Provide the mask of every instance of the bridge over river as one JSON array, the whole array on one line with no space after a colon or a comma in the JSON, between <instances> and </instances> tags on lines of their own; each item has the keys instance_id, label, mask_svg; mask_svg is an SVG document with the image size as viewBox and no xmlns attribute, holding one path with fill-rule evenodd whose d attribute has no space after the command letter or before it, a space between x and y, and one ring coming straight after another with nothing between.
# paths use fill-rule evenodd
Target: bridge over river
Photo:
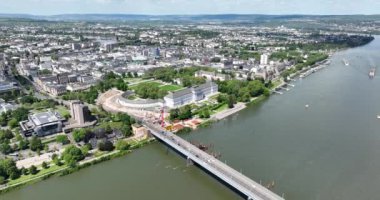
<instances>
[{"instance_id":1,"label":"bridge over river","mask_svg":"<svg viewBox=\"0 0 380 200\"><path fill-rule=\"evenodd\" d=\"M170 132L162 130L162 128L158 126L146 123L143 124L149 128L152 134L159 140L169 146L189 160L193 162L223 182L249 200L284 200L284 199L266 188L237 171L195 146L178 136Z\"/></svg>"}]
</instances>

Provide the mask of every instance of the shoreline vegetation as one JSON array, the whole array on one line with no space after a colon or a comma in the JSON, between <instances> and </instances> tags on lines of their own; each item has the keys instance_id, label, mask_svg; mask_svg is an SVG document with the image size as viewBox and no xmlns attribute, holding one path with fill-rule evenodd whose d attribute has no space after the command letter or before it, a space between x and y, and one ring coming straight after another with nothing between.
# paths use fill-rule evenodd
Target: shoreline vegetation
<instances>
[{"instance_id":1,"label":"shoreline vegetation","mask_svg":"<svg viewBox=\"0 0 380 200\"><path fill-rule=\"evenodd\" d=\"M131 153L135 150L155 141L157 141L152 138L146 139L132 145L130 149L126 150L115 150L111 152L101 155L97 157L79 162L77 166L72 167L65 165L58 166L54 164L49 167L46 169L42 168L37 170L39 170L38 174L33 175L27 179L23 180L17 180L17 182L12 182L4 187L0 189L0 195L11 191L19 189L24 186L30 185L37 182L42 181L54 176L65 176L81 170L86 168L112 159L121 157L127 154Z\"/></svg>"},{"instance_id":2,"label":"shoreline vegetation","mask_svg":"<svg viewBox=\"0 0 380 200\"><path fill-rule=\"evenodd\" d=\"M130 149L126 150L115 150L107 153L99 155L94 158L82 160L74 167L67 165L58 165L52 164L46 168L43 166L38 166L36 174L25 175L21 176L21 179L13 180L9 181L4 187L0 188L0 195L20 188L49 178L55 176L63 176L68 175L80 170L96 164L126 155L133 152L133 150L140 148L156 140L154 138L150 138L138 142L132 145ZM364 45L370 43L373 39L362 43L353 45L353 46L342 47L332 51L330 54L321 54L317 55L312 59L304 63L299 63L284 71L281 75L282 78L272 81L272 86L268 88L272 91L280 88L289 82L289 78L293 78L305 71L325 64L333 55L339 51ZM212 115L199 126L199 128L209 127L216 122L235 114L251 106L259 104L269 98L271 95L265 92L257 96L249 98L249 100L244 102L236 103L236 99L233 107L218 111ZM124 84L121 84L121 81L117 82L108 85L112 86L124 87ZM191 133L193 129L185 129L181 131L176 134ZM191 85L199 80L191 80L190 85ZM89 99L93 100L94 96ZM168 87L167 89L173 89ZM71 99L68 96L67 99ZM178 88L173 88L174 90Z\"/></svg>"}]
</instances>

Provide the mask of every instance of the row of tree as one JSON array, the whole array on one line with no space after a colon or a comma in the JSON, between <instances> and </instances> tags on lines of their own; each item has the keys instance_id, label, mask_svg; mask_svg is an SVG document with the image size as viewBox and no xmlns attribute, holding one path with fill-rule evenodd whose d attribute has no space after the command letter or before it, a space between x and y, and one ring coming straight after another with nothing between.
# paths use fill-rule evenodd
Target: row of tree
<instances>
[{"instance_id":1,"label":"row of tree","mask_svg":"<svg viewBox=\"0 0 380 200\"><path fill-rule=\"evenodd\" d=\"M187 87L188 87L201 84L205 82L205 79L201 77L194 77L195 72L199 71L200 70L213 71L213 69L204 67L193 66L195 67L177 68L166 67L153 69L148 71L144 76L146 78L153 78L159 80L161 80L165 82L172 83L177 79L180 79L181 81L182 86Z\"/></svg>"},{"instance_id":2,"label":"row of tree","mask_svg":"<svg viewBox=\"0 0 380 200\"><path fill-rule=\"evenodd\" d=\"M137 86L134 90L137 95L142 98L147 99L160 99L167 95L167 91L163 90L161 90L159 86L156 83L152 82L145 82L147 83L142 83L138 85Z\"/></svg>"},{"instance_id":3,"label":"row of tree","mask_svg":"<svg viewBox=\"0 0 380 200\"><path fill-rule=\"evenodd\" d=\"M170 110L170 119L171 121L178 120L184 120L192 118L193 115L192 110L190 105L187 105L180 108L177 108Z\"/></svg>"},{"instance_id":4,"label":"row of tree","mask_svg":"<svg viewBox=\"0 0 380 200\"><path fill-rule=\"evenodd\" d=\"M229 105L237 101L242 102L248 102L250 101L252 97L257 97L264 94L266 96L270 94L269 90L264 83L263 80L242 81L238 80L230 80L226 81L217 81L218 86L220 92L229 95L228 99L226 96L221 96L220 102L224 101L229 103Z\"/></svg>"}]
</instances>

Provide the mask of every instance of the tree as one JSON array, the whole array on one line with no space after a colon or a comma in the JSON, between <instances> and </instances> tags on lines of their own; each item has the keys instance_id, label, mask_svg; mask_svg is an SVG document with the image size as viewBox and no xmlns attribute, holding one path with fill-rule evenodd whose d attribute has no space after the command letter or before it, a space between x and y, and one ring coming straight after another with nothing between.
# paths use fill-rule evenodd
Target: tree
<instances>
[{"instance_id":1,"label":"tree","mask_svg":"<svg viewBox=\"0 0 380 200\"><path fill-rule=\"evenodd\" d=\"M61 160L58 156L57 154L53 154L52 157L53 163L58 166L61 166L62 164Z\"/></svg>"},{"instance_id":2,"label":"tree","mask_svg":"<svg viewBox=\"0 0 380 200\"><path fill-rule=\"evenodd\" d=\"M110 125L108 123L105 128L106 135L107 134L111 134L113 130L112 129Z\"/></svg>"},{"instance_id":3,"label":"tree","mask_svg":"<svg viewBox=\"0 0 380 200\"><path fill-rule=\"evenodd\" d=\"M103 141L99 142L98 147L100 151L110 151L114 150L114 146L113 146L112 142L111 142L107 140L108 141Z\"/></svg>"},{"instance_id":4,"label":"tree","mask_svg":"<svg viewBox=\"0 0 380 200\"><path fill-rule=\"evenodd\" d=\"M3 179L7 179L11 177L13 179L17 179L21 174L20 170L18 169L14 160L10 159L0 159L0 176L3 177L5 178Z\"/></svg>"},{"instance_id":5,"label":"tree","mask_svg":"<svg viewBox=\"0 0 380 200\"><path fill-rule=\"evenodd\" d=\"M204 108L206 109L201 110L199 114L199 117L202 118L210 118L210 112L208 108Z\"/></svg>"},{"instance_id":6,"label":"tree","mask_svg":"<svg viewBox=\"0 0 380 200\"><path fill-rule=\"evenodd\" d=\"M18 126L18 122L17 119L13 118L9 121L8 120L8 124L7 125L12 129L17 127Z\"/></svg>"},{"instance_id":7,"label":"tree","mask_svg":"<svg viewBox=\"0 0 380 200\"><path fill-rule=\"evenodd\" d=\"M117 79L116 83L116 87L118 90L127 91L128 89L128 84L124 82L125 81L121 78L120 78L118 79Z\"/></svg>"},{"instance_id":8,"label":"tree","mask_svg":"<svg viewBox=\"0 0 380 200\"><path fill-rule=\"evenodd\" d=\"M131 149L130 148L130 144L123 140L119 140L115 143L117 144L115 145L117 150L123 151Z\"/></svg>"},{"instance_id":9,"label":"tree","mask_svg":"<svg viewBox=\"0 0 380 200\"><path fill-rule=\"evenodd\" d=\"M0 145L0 152L6 155L13 152L13 151L10 145L6 142L5 142L1 144Z\"/></svg>"},{"instance_id":10,"label":"tree","mask_svg":"<svg viewBox=\"0 0 380 200\"><path fill-rule=\"evenodd\" d=\"M24 150L28 148L29 146L29 141L27 139L23 139L19 141L19 145L18 145L20 150Z\"/></svg>"},{"instance_id":11,"label":"tree","mask_svg":"<svg viewBox=\"0 0 380 200\"><path fill-rule=\"evenodd\" d=\"M63 145L69 144L70 142L67 136L65 135L58 135L56 138L56 142L61 143Z\"/></svg>"},{"instance_id":12,"label":"tree","mask_svg":"<svg viewBox=\"0 0 380 200\"><path fill-rule=\"evenodd\" d=\"M49 152L49 145L47 144L44 145L44 150L45 152Z\"/></svg>"},{"instance_id":13,"label":"tree","mask_svg":"<svg viewBox=\"0 0 380 200\"><path fill-rule=\"evenodd\" d=\"M152 99L157 99L162 98L168 93L166 92L168 91L160 90L160 88L156 83L152 82L148 82L144 83L141 83L134 89L136 94L145 99L147 98Z\"/></svg>"},{"instance_id":14,"label":"tree","mask_svg":"<svg viewBox=\"0 0 380 200\"><path fill-rule=\"evenodd\" d=\"M35 136L33 136L30 141L30 149L33 151L42 151L44 149L44 145L42 143L41 139L40 139Z\"/></svg>"},{"instance_id":15,"label":"tree","mask_svg":"<svg viewBox=\"0 0 380 200\"><path fill-rule=\"evenodd\" d=\"M181 120L190 119L192 116L191 106L190 105L186 105L186 106L180 108L179 114L178 118Z\"/></svg>"},{"instance_id":16,"label":"tree","mask_svg":"<svg viewBox=\"0 0 380 200\"><path fill-rule=\"evenodd\" d=\"M0 185L5 184L6 181L4 177L2 176L0 176Z\"/></svg>"},{"instance_id":17,"label":"tree","mask_svg":"<svg viewBox=\"0 0 380 200\"><path fill-rule=\"evenodd\" d=\"M33 165L29 168L29 170L30 174L34 175L38 173L37 167Z\"/></svg>"},{"instance_id":18,"label":"tree","mask_svg":"<svg viewBox=\"0 0 380 200\"><path fill-rule=\"evenodd\" d=\"M6 113L2 113L0 116L0 125L2 126L6 126L7 124L7 116L3 114L5 114Z\"/></svg>"},{"instance_id":19,"label":"tree","mask_svg":"<svg viewBox=\"0 0 380 200\"><path fill-rule=\"evenodd\" d=\"M236 103L236 97L233 95L229 95L228 97L228 101L227 101L229 109L230 108L234 108L234 104Z\"/></svg>"},{"instance_id":20,"label":"tree","mask_svg":"<svg viewBox=\"0 0 380 200\"><path fill-rule=\"evenodd\" d=\"M73 133L73 137L76 142L85 141L89 140L90 136L91 136L91 132L87 129L75 129Z\"/></svg>"},{"instance_id":21,"label":"tree","mask_svg":"<svg viewBox=\"0 0 380 200\"><path fill-rule=\"evenodd\" d=\"M81 149L82 152L84 156L86 156L90 153L89 152L92 148L91 144L87 143L89 144L85 144Z\"/></svg>"},{"instance_id":22,"label":"tree","mask_svg":"<svg viewBox=\"0 0 380 200\"><path fill-rule=\"evenodd\" d=\"M11 130L7 129L5 130L0 130L0 141L3 141L4 139L8 139L8 140L13 138L14 136Z\"/></svg>"},{"instance_id":23,"label":"tree","mask_svg":"<svg viewBox=\"0 0 380 200\"><path fill-rule=\"evenodd\" d=\"M46 169L49 168L48 164L45 162L42 163L42 168Z\"/></svg>"},{"instance_id":24,"label":"tree","mask_svg":"<svg viewBox=\"0 0 380 200\"><path fill-rule=\"evenodd\" d=\"M132 134L132 130L131 125L124 124L121 128L121 130L124 136L127 137L131 136Z\"/></svg>"},{"instance_id":25,"label":"tree","mask_svg":"<svg viewBox=\"0 0 380 200\"><path fill-rule=\"evenodd\" d=\"M250 82L247 87L249 88L251 96L254 97L256 97L262 94L263 94L264 90L265 87L263 83L257 80Z\"/></svg>"},{"instance_id":26,"label":"tree","mask_svg":"<svg viewBox=\"0 0 380 200\"><path fill-rule=\"evenodd\" d=\"M264 96L268 97L269 95L270 97L270 93L269 89L265 88L264 93L263 91Z\"/></svg>"},{"instance_id":27,"label":"tree","mask_svg":"<svg viewBox=\"0 0 380 200\"><path fill-rule=\"evenodd\" d=\"M82 152L78 147L71 145L67 147L62 154L62 157L66 164L72 167L74 167L78 161L83 160L85 157Z\"/></svg>"},{"instance_id":28,"label":"tree","mask_svg":"<svg viewBox=\"0 0 380 200\"><path fill-rule=\"evenodd\" d=\"M179 115L179 109L178 108L170 110L170 120L172 121L176 119L178 119Z\"/></svg>"},{"instance_id":29,"label":"tree","mask_svg":"<svg viewBox=\"0 0 380 200\"><path fill-rule=\"evenodd\" d=\"M224 94L219 94L217 98L218 103L226 103L228 99L228 95Z\"/></svg>"},{"instance_id":30,"label":"tree","mask_svg":"<svg viewBox=\"0 0 380 200\"><path fill-rule=\"evenodd\" d=\"M23 107L19 107L21 108L17 108L16 110L12 111L12 117L16 119L18 122L21 121L26 120L28 117L29 110Z\"/></svg>"},{"instance_id":31,"label":"tree","mask_svg":"<svg viewBox=\"0 0 380 200\"><path fill-rule=\"evenodd\" d=\"M28 175L29 173L28 169L27 169L23 167L20 169L20 170L23 175Z\"/></svg>"}]
</instances>

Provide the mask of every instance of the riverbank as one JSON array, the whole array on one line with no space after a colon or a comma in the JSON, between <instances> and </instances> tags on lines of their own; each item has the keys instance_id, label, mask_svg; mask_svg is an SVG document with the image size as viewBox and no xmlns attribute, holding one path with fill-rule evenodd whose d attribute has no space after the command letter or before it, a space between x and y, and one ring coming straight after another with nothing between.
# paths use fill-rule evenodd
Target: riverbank
<instances>
[{"instance_id":1,"label":"riverbank","mask_svg":"<svg viewBox=\"0 0 380 200\"><path fill-rule=\"evenodd\" d=\"M71 168L65 165L59 166L54 164L50 165L47 169L40 168L38 173L34 175L24 175L19 179L10 181L9 183L0 187L0 195L2 194L22 187L28 185L47 179L53 176L63 176L68 175L80 170L96 164L116 158L120 157L133 152L133 150L140 148L147 144L148 144L155 140L151 138L143 140L137 142L131 146L129 150L122 151L116 150L101 155L96 157L90 158L86 160L79 162L77 166L73 168Z\"/></svg>"}]
</instances>

